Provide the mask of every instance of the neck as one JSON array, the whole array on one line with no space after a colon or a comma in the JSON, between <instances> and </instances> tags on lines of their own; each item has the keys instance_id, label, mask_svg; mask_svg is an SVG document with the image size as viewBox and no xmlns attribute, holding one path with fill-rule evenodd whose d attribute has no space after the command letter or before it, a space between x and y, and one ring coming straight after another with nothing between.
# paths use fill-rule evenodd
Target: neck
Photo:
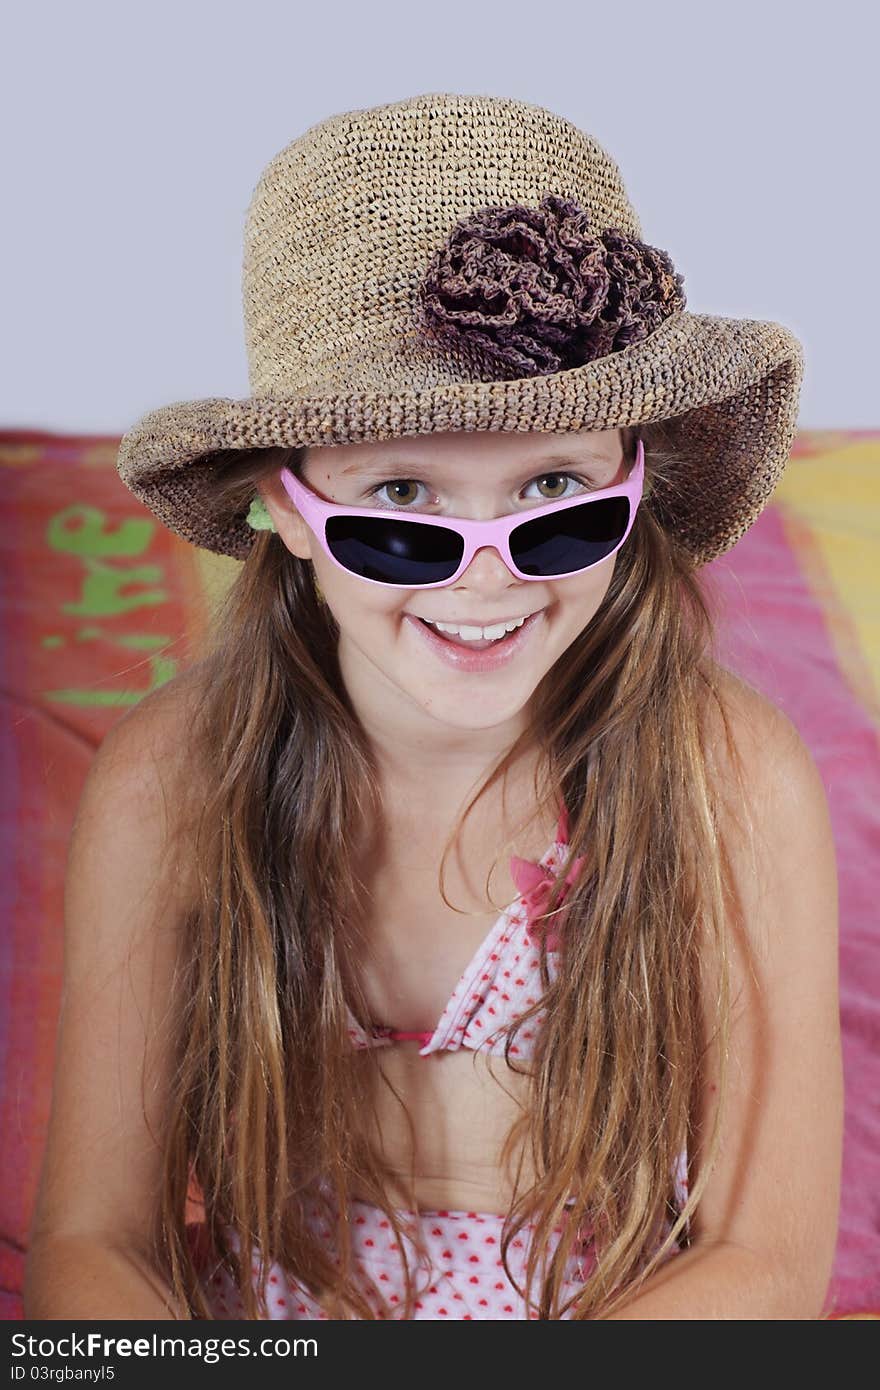
<instances>
[{"instance_id":1,"label":"neck","mask_svg":"<svg viewBox=\"0 0 880 1390\"><path fill-rule=\"evenodd\" d=\"M417 817L422 824L449 828L499 762L506 748L500 749L497 758L478 763L473 756L456 759L420 759L416 773L407 765L393 760L382 762L379 782L383 805L391 821ZM483 824L497 833L509 824L519 823L527 808L535 803L536 770L539 764L533 749L517 757L517 759L479 800L478 806L469 817L469 826ZM539 778L537 784L539 796L543 785Z\"/></svg>"}]
</instances>

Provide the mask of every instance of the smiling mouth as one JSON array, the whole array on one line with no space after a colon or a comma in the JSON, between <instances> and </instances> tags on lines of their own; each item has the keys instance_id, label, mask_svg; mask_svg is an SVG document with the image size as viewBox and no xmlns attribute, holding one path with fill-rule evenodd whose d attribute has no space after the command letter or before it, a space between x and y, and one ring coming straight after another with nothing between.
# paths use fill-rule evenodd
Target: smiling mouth
<instances>
[{"instance_id":1,"label":"smiling mouth","mask_svg":"<svg viewBox=\"0 0 880 1390\"><path fill-rule=\"evenodd\" d=\"M498 623L487 628L493 635L488 637L477 635L487 630L476 625L460 624L470 635L462 636L460 631L445 631L431 622L414 614L405 615L419 623L431 636L432 640L461 651L483 652L491 648L506 648L516 644L524 634L530 630L545 610L541 609L520 620L508 620L508 626ZM444 627L458 627L459 625L444 624Z\"/></svg>"},{"instance_id":2,"label":"smiling mouth","mask_svg":"<svg viewBox=\"0 0 880 1390\"><path fill-rule=\"evenodd\" d=\"M534 616L543 610L535 610L529 614L482 620L471 619L430 619L422 615L415 614L411 615L417 617L422 621L432 625L440 623L450 627L471 627L485 629L504 625L508 623L521 623Z\"/></svg>"},{"instance_id":3,"label":"smiling mouth","mask_svg":"<svg viewBox=\"0 0 880 1390\"><path fill-rule=\"evenodd\" d=\"M421 618L420 622L442 640L476 650L483 650L503 642L512 637L526 626L527 618L513 619L488 625L446 623L438 621L434 622Z\"/></svg>"}]
</instances>

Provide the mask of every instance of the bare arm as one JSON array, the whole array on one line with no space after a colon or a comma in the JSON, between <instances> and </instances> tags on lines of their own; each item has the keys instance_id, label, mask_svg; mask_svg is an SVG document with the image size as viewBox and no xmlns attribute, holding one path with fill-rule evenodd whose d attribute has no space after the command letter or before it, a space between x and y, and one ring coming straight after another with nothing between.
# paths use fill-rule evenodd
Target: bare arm
<instances>
[{"instance_id":1,"label":"bare arm","mask_svg":"<svg viewBox=\"0 0 880 1390\"><path fill-rule=\"evenodd\" d=\"M646 1282L642 1290L605 1320L812 1320L820 1315L805 1302L802 1291L786 1270L774 1266L767 1258L737 1247L705 1247L697 1245L672 1258Z\"/></svg>"},{"instance_id":2,"label":"bare arm","mask_svg":"<svg viewBox=\"0 0 880 1390\"><path fill-rule=\"evenodd\" d=\"M692 1223L692 1247L675 1256L611 1317L634 1319L821 1319L835 1252L842 1154L843 1088L838 996L838 910L835 853L826 795L814 761L788 717L746 689L735 725L745 767L748 806L736 805L722 832L732 860L735 883L731 899L731 977L733 1010L728 1090L722 1113L722 1149ZM706 1135L716 1107L719 1058L714 1041L709 1045L699 1106L699 1129ZM754 855L735 826L753 819ZM714 1031L710 990L706 1010L707 1037ZM707 973L713 983L718 963L712 962Z\"/></svg>"},{"instance_id":3,"label":"bare arm","mask_svg":"<svg viewBox=\"0 0 880 1390\"><path fill-rule=\"evenodd\" d=\"M38 1241L29 1248L24 1288L24 1318L35 1320L185 1320L189 1315L188 1311L175 1306L169 1288L147 1262L132 1249L119 1249L88 1236L57 1236Z\"/></svg>"},{"instance_id":4,"label":"bare arm","mask_svg":"<svg viewBox=\"0 0 880 1390\"><path fill-rule=\"evenodd\" d=\"M106 736L89 770L70 839L64 894L64 966L50 1117L39 1188L29 1236L25 1276L25 1313L30 1318L168 1318L182 1315L171 1308L168 1288L151 1254L151 1239L161 1194L163 1129L174 1061L173 981L178 967L185 909L191 898L186 844L181 849L174 834L186 811L180 767L182 700L167 685L134 707Z\"/></svg>"}]
</instances>

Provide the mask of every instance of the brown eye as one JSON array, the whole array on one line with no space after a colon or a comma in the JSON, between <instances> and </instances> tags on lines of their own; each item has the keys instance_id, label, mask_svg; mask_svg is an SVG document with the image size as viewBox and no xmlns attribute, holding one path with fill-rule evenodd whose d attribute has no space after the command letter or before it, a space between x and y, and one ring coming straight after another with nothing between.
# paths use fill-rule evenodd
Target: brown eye
<instances>
[{"instance_id":1,"label":"brown eye","mask_svg":"<svg viewBox=\"0 0 880 1390\"><path fill-rule=\"evenodd\" d=\"M377 497L380 502L388 503L392 506L406 507L417 499L420 485L416 480L398 479L382 483L372 490L372 495Z\"/></svg>"},{"instance_id":2,"label":"brown eye","mask_svg":"<svg viewBox=\"0 0 880 1390\"><path fill-rule=\"evenodd\" d=\"M542 487L549 479L551 486L544 494L546 500L560 500L565 494L565 490L569 475L562 473L545 474L535 481ZM559 490L554 490L553 484L557 485Z\"/></svg>"}]
</instances>

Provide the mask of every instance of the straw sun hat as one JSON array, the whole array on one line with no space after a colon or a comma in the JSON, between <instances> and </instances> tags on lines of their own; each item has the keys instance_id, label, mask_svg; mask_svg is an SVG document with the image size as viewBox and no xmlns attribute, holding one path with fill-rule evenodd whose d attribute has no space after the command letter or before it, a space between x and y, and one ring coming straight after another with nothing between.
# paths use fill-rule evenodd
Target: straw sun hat
<instances>
[{"instance_id":1,"label":"straw sun hat","mask_svg":"<svg viewBox=\"0 0 880 1390\"><path fill-rule=\"evenodd\" d=\"M700 565L730 550L766 506L783 471L795 431L804 356L797 338L779 323L689 313L680 276L667 253L646 243L616 164L591 136L545 108L510 99L437 93L332 116L308 129L271 159L253 191L244 230L243 299L250 396L173 403L146 413L121 439L117 465L122 481L167 527L201 548L244 559L261 524L255 512L224 513L213 496L212 475L220 451L278 446L321 446L443 431L563 431L615 428L662 420L680 471L644 502Z\"/></svg>"}]
</instances>

